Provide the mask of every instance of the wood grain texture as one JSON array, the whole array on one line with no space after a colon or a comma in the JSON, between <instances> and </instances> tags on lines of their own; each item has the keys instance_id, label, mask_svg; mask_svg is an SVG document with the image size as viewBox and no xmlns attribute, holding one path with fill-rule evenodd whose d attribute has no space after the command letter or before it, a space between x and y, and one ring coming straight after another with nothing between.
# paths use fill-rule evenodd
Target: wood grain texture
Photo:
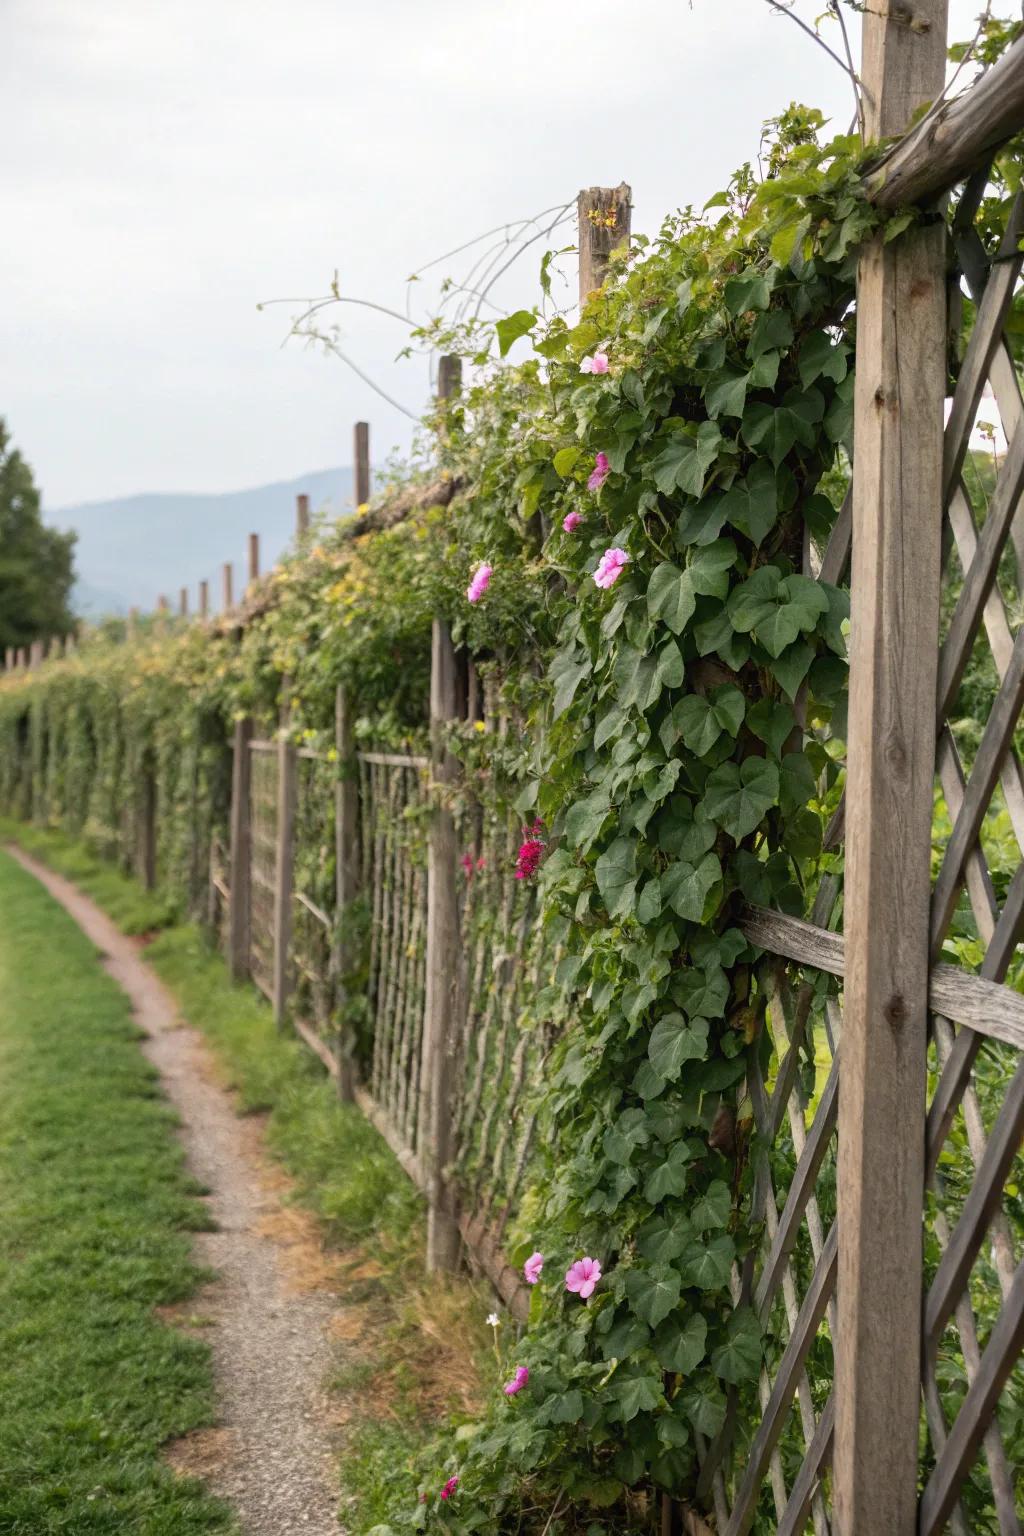
<instances>
[{"instance_id":1,"label":"wood grain texture","mask_svg":"<svg viewBox=\"0 0 1024 1536\"><path fill-rule=\"evenodd\" d=\"M295 749L291 742L282 740L278 745L276 842L274 900L273 966L272 1000L275 1020L280 1028L286 1019L291 980L291 942L293 925L292 916L297 775Z\"/></svg>"},{"instance_id":2,"label":"wood grain texture","mask_svg":"<svg viewBox=\"0 0 1024 1536\"><path fill-rule=\"evenodd\" d=\"M838 1338L836 1342L836 1424L833 1464L834 1530L841 1536L884 1530L891 1536L912 1536L916 1526L924 1169L931 821L940 586L946 309L944 225L918 228L886 246L876 237L862 252L858 273L851 607L849 760L846 819L846 975L838 1164ZM863 17L863 75L868 138L903 132L916 108L938 95L944 80L947 16L946 0L916 0L912 8L868 10Z\"/></svg>"},{"instance_id":3,"label":"wood grain texture","mask_svg":"<svg viewBox=\"0 0 1024 1536\"><path fill-rule=\"evenodd\" d=\"M579 258L579 297L581 306L592 292L600 288L605 279L611 252L629 243L631 228L631 187L623 182L616 188L596 187L582 189L578 194L577 203Z\"/></svg>"},{"instance_id":4,"label":"wood grain texture","mask_svg":"<svg viewBox=\"0 0 1024 1536\"><path fill-rule=\"evenodd\" d=\"M235 722L233 741L233 761L230 820L230 863L229 884L231 895L229 914L229 965L235 980L247 979L249 972L251 862L251 761L250 744L253 733L253 721L246 718Z\"/></svg>"},{"instance_id":5,"label":"wood grain texture","mask_svg":"<svg viewBox=\"0 0 1024 1536\"><path fill-rule=\"evenodd\" d=\"M1024 127L1024 39L1019 39L991 69L966 91L950 100L913 129L866 177L868 195L881 208L892 209L933 200L985 162L994 150ZM944 50L946 31L945 4L915 2L890 9L893 16L905 15L912 25L893 20L887 28L890 39L896 39L906 67L889 71L879 50L886 44L881 36L873 37L868 51L869 26L865 25L865 54L862 76L870 92L882 72L887 78L882 97L883 120L879 125L869 97L866 108L870 139L902 132L914 108L924 100L936 98L942 86L942 77L934 74L931 88L918 95L913 66L913 43L919 39L924 49L933 50L940 28ZM927 33L914 32L913 23L929 25ZM882 26L870 30L881 35Z\"/></svg>"},{"instance_id":6,"label":"wood grain texture","mask_svg":"<svg viewBox=\"0 0 1024 1536\"><path fill-rule=\"evenodd\" d=\"M448 1174L453 1142L453 1059L456 991L460 957L456 875L457 851L453 813L442 797L433 814L428 853L427 938L426 994L423 1026L420 1123L422 1135L420 1153L427 1181L428 1216L427 1261L428 1269L454 1270L459 1262L460 1238L453 1192ZM454 765L445 743L445 729L456 713L456 659L448 626L440 619L433 620L430 710L434 775L443 796L444 786L452 780Z\"/></svg>"}]
</instances>

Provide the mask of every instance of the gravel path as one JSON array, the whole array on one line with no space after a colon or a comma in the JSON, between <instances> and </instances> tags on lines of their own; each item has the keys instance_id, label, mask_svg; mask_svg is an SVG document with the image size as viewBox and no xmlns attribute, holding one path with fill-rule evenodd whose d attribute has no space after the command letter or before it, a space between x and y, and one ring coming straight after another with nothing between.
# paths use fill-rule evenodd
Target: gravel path
<instances>
[{"instance_id":1,"label":"gravel path","mask_svg":"<svg viewBox=\"0 0 1024 1536\"><path fill-rule=\"evenodd\" d=\"M283 1212L280 1193L284 1180L264 1163L252 1124L236 1116L203 1039L179 1020L173 999L139 955L137 947L75 886L13 846L7 851L45 886L99 948L106 970L127 994L146 1039L142 1047L161 1075L164 1090L180 1115L189 1171L211 1192L206 1201L218 1230L195 1235L195 1259L219 1272L217 1281L193 1299L188 1312L209 1323L202 1333L212 1347L220 1410L220 1427L185 1438L171 1453L172 1464L200 1476L238 1510L246 1536L339 1536L338 1494L332 1462L332 1431L323 1382L336 1354L327 1330L339 1303L324 1287L324 1264L317 1265L301 1213Z\"/></svg>"}]
</instances>

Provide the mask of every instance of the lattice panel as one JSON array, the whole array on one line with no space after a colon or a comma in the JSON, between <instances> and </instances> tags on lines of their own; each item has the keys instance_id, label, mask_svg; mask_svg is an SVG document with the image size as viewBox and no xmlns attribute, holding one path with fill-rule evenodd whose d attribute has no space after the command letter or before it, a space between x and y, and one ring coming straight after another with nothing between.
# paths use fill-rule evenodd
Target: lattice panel
<instances>
[{"instance_id":1,"label":"lattice panel","mask_svg":"<svg viewBox=\"0 0 1024 1536\"><path fill-rule=\"evenodd\" d=\"M832 1451L837 1252L836 1159L841 1011L836 984L819 971L794 966L769 953L759 967L758 988L765 1015L760 1050L753 1055L739 1098L748 1098L753 1112L751 1224L762 1233L760 1246L732 1276L735 1305L752 1306L763 1328L767 1347L755 1404L730 1395L723 1428L710 1446L698 1440L702 1485L713 1498L719 1530L731 1536L751 1531L829 1535L831 1528L827 1477ZM814 912L816 924L826 927L838 892L831 878L821 888Z\"/></svg>"},{"instance_id":2,"label":"lattice panel","mask_svg":"<svg viewBox=\"0 0 1024 1536\"><path fill-rule=\"evenodd\" d=\"M537 1121L529 1102L551 1039L545 1020L536 1016L535 1003L544 983L547 954L538 922L536 890L514 876L516 852L523 836L519 822L487 814L471 802L459 818L463 895L460 923L464 947L462 1052L457 1079L456 1163L462 1199L478 1219L491 1225L499 1241L515 1205L533 1147Z\"/></svg>"},{"instance_id":3,"label":"lattice panel","mask_svg":"<svg viewBox=\"0 0 1024 1536\"><path fill-rule=\"evenodd\" d=\"M1019 626L1023 570L1024 404L1006 328L1021 276L1024 197L1018 192L998 244L987 250L974 226L988 177L979 175L967 186L954 222L954 243L975 311L945 434L944 475L949 603L940 648L937 728L941 834L932 905L932 957L960 960L994 983L1022 979L1018 944L1024 922L1024 780L1018 748L1024 689L1024 631ZM1024 1059L1010 1029L999 1041L937 1014L933 1018L927 1157L926 1253L927 1287L923 1305L924 1393L929 1437L919 1521L922 1536L943 1530L1018 1533L1024 1505L1021 1462L1024 1449L1024 1260L1024 1209L1018 1192L1024 1180ZM1007 437L1008 451L988 465L970 452L971 434L988 381ZM987 718L980 733L964 723L987 704Z\"/></svg>"},{"instance_id":4,"label":"lattice panel","mask_svg":"<svg viewBox=\"0 0 1024 1536\"><path fill-rule=\"evenodd\" d=\"M368 994L373 1036L366 1067L370 1092L407 1148L416 1150L420 1119L421 1047L425 990L426 934L426 849L428 808L423 766L419 759L386 754L360 753L362 889L369 907L370 929Z\"/></svg>"},{"instance_id":5,"label":"lattice panel","mask_svg":"<svg viewBox=\"0 0 1024 1536\"><path fill-rule=\"evenodd\" d=\"M277 843L278 754L276 744L255 742L251 744L250 833L251 841L250 934L250 971L254 981L267 996L272 992L274 963L274 915Z\"/></svg>"}]
</instances>

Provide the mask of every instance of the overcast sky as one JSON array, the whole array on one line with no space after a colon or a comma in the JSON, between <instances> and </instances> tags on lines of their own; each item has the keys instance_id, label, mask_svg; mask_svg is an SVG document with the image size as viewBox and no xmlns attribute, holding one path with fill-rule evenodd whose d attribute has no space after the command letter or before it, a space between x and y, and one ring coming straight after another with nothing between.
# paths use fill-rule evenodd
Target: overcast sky
<instances>
[{"instance_id":1,"label":"overcast sky","mask_svg":"<svg viewBox=\"0 0 1024 1536\"><path fill-rule=\"evenodd\" d=\"M406 277L419 265L494 226L570 200L581 185L632 183L635 229L655 231L665 211L702 201L756 150L761 121L796 99L823 107L845 131L851 112L849 84L823 53L759 0L431 0L0 0L0 411L34 468L48 507L143 491L232 490L350 461L351 422L370 419L375 460L408 443L411 424L336 360L282 341L297 304L258 313L259 300L324 293L336 268L344 291L403 309ZM356 361L409 410L420 410L430 389L426 360L393 361L406 338L395 320L346 308L344 345ZM513 307L534 302L540 246L533 248L501 295ZM952 0L953 36L966 35L979 0Z\"/></svg>"}]
</instances>

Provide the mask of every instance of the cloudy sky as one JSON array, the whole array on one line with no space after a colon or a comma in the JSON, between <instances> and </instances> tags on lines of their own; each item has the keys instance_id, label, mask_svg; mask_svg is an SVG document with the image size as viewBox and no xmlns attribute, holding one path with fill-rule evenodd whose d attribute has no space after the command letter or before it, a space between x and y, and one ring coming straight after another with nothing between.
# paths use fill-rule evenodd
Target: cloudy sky
<instances>
[{"instance_id":1,"label":"cloudy sky","mask_svg":"<svg viewBox=\"0 0 1024 1536\"><path fill-rule=\"evenodd\" d=\"M569 201L581 185L632 183L635 228L652 232L666 211L706 199L757 146L760 123L795 98L823 107L844 130L851 114L849 83L819 49L759 0L505 0L0 0L0 161L5 237L0 245L0 411L34 467L49 507L141 491L230 490L349 461L352 421L371 420L375 460L408 443L412 424L337 360L283 340L298 303L257 311L260 300L321 295L337 269L343 292L404 309L409 272L485 230ZM341 316L347 353L393 397L415 413L430 392L427 360L394 361L407 338L396 320L350 307ZM534 302L540 244L504 284L501 297L511 307ZM965 36L979 0L952 0L953 35Z\"/></svg>"}]
</instances>

